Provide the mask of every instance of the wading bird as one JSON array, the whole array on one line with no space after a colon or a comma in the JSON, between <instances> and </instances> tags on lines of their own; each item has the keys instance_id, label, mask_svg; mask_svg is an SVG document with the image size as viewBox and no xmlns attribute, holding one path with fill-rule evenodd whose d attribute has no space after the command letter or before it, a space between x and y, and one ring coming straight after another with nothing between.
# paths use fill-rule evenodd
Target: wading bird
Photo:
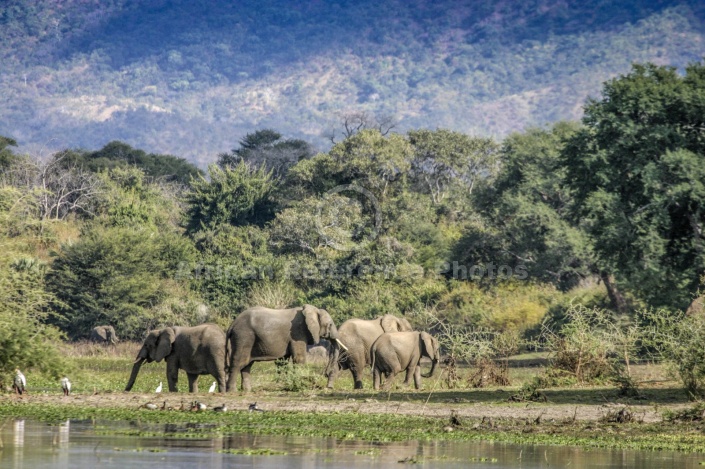
<instances>
[{"instance_id":1,"label":"wading bird","mask_svg":"<svg viewBox=\"0 0 705 469\"><path fill-rule=\"evenodd\" d=\"M257 411L258 412L263 412L265 411L257 406L257 402L254 403L250 403L248 409L249 412Z\"/></svg>"},{"instance_id":2,"label":"wading bird","mask_svg":"<svg viewBox=\"0 0 705 469\"><path fill-rule=\"evenodd\" d=\"M207 405L198 401L194 401L191 406L191 410L194 411L203 411L207 409Z\"/></svg>"},{"instance_id":3,"label":"wading bird","mask_svg":"<svg viewBox=\"0 0 705 469\"><path fill-rule=\"evenodd\" d=\"M26 392L26 378L19 369L15 369L15 376L13 382L13 388L17 394L21 395Z\"/></svg>"},{"instance_id":4,"label":"wading bird","mask_svg":"<svg viewBox=\"0 0 705 469\"><path fill-rule=\"evenodd\" d=\"M65 377L61 379L61 385L64 395L64 396L68 396L70 394L71 388L71 383L67 377Z\"/></svg>"},{"instance_id":5,"label":"wading bird","mask_svg":"<svg viewBox=\"0 0 705 469\"><path fill-rule=\"evenodd\" d=\"M139 407L144 408L145 408L149 410L155 410L159 408L156 404L149 402L151 403L146 403Z\"/></svg>"},{"instance_id":6,"label":"wading bird","mask_svg":"<svg viewBox=\"0 0 705 469\"><path fill-rule=\"evenodd\" d=\"M162 391L163 385L162 387L162 383L161 381L155 390L155 393L161 393Z\"/></svg>"},{"instance_id":7,"label":"wading bird","mask_svg":"<svg viewBox=\"0 0 705 469\"><path fill-rule=\"evenodd\" d=\"M213 411L218 412L227 412L228 409L225 403L223 405L213 408Z\"/></svg>"},{"instance_id":8,"label":"wading bird","mask_svg":"<svg viewBox=\"0 0 705 469\"><path fill-rule=\"evenodd\" d=\"M215 381L214 380L208 391L210 393L216 392L215 391L217 386L217 382Z\"/></svg>"}]
</instances>

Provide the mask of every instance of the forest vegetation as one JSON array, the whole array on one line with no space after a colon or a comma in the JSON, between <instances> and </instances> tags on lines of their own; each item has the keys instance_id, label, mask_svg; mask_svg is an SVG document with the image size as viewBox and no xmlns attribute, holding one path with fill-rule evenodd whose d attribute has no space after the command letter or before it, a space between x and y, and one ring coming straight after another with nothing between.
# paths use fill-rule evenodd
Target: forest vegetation
<instances>
[{"instance_id":1,"label":"forest vegetation","mask_svg":"<svg viewBox=\"0 0 705 469\"><path fill-rule=\"evenodd\" d=\"M58 374L63 368L56 341L85 339L94 325L112 324L121 338L140 340L148 330L167 325L189 325L212 321L224 327L245 307L314 304L329 311L338 325L350 317L369 318L388 313L407 316L417 327L429 327L444 338L445 353L452 354L459 333L519 339L592 348L596 360L616 355L629 366L630 356L646 348L680 364L679 373L691 395L702 394L705 375L700 344L705 325L698 300L705 272L705 63L693 63L683 71L647 63L603 84L601 97L586 101L582 122L561 122L514 133L500 141L444 129L416 129L403 133L362 126L352 129L327 152L315 153L306 141L286 138L273 128L252 131L204 173L180 157L143 152L117 140L96 151L64 149L44 159L18 151L11 136L0 137L0 373L6 374L17 366ZM495 340L494 357L515 353L518 340L503 345ZM579 364L573 378L589 380L591 370ZM482 356L477 352L459 353L457 359ZM647 334L641 340L631 333L635 327ZM627 324L612 331L606 324Z\"/></svg>"}]
</instances>

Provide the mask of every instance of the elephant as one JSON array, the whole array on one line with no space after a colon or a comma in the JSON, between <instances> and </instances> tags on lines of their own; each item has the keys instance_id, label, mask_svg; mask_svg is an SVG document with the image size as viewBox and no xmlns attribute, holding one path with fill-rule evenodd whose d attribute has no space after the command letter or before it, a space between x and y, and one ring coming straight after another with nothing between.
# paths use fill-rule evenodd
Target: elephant
<instances>
[{"instance_id":1,"label":"elephant","mask_svg":"<svg viewBox=\"0 0 705 469\"><path fill-rule=\"evenodd\" d=\"M399 318L391 314L387 314L370 320L350 319L344 322L339 329L339 340L348 347L348 351L342 351L336 343L332 344L326 372L328 379L327 387L332 388L340 370L350 369L354 380L354 389L363 389L362 376L363 370L370 365L370 349L375 340L385 332L399 332L412 331L413 329L409 322L404 318Z\"/></svg>"},{"instance_id":2,"label":"elephant","mask_svg":"<svg viewBox=\"0 0 705 469\"><path fill-rule=\"evenodd\" d=\"M263 307L252 307L242 312L231 324L227 332L227 353L230 364L227 391L235 390L237 383L237 374L241 373L242 391L251 392L250 369L255 361L271 361L283 358L291 358L294 363L306 363L307 345L315 345L323 338L335 342L338 337L338 331L330 315L327 311L308 304L301 307L286 309L271 309Z\"/></svg>"},{"instance_id":3,"label":"elephant","mask_svg":"<svg viewBox=\"0 0 705 469\"><path fill-rule=\"evenodd\" d=\"M183 369L187 374L189 385L189 392L198 392L198 386L197 382L199 375L212 375L218 383L218 391L223 393L226 389L225 371L226 359L226 335L218 325L209 323L191 327L172 326L149 332L135 360L125 392L131 390L141 366L144 361L148 363L154 361L159 362L164 359L167 365L167 379L169 391L176 393L179 369Z\"/></svg>"},{"instance_id":4,"label":"elephant","mask_svg":"<svg viewBox=\"0 0 705 469\"><path fill-rule=\"evenodd\" d=\"M432 360L432 366L430 371L424 378L432 377L440 360L440 353L437 339L426 332L411 331L413 332L395 332L382 334L371 347L370 356L373 372L373 387L377 391L382 383L382 374L386 381L384 385L385 389L389 388L395 376L402 370L406 370L406 377L404 382L407 386L413 373L415 389L420 389L421 376L420 360L424 355Z\"/></svg>"},{"instance_id":5,"label":"elephant","mask_svg":"<svg viewBox=\"0 0 705 469\"><path fill-rule=\"evenodd\" d=\"M94 327L91 331L89 341L107 344L115 344L120 341L117 336L113 327L114 326L98 326Z\"/></svg>"},{"instance_id":6,"label":"elephant","mask_svg":"<svg viewBox=\"0 0 705 469\"><path fill-rule=\"evenodd\" d=\"M306 359L307 363L312 363L316 364L327 363L329 358L329 351L331 347L330 342L324 339L321 339L318 345L307 345L307 357Z\"/></svg>"}]
</instances>

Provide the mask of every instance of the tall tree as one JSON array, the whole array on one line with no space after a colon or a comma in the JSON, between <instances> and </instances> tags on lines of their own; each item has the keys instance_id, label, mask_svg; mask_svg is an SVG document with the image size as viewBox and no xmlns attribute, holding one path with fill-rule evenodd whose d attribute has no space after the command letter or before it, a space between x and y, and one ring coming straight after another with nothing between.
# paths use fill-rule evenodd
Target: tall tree
<instances>
[{"instance_id":1,"label":"tall tree","mask_svg":"<svg viewBox=\"0 0 705 469\"><path fill-rule=\"evenodd\" d=\"M696 293L701 276L705 273L705 239L703 231L705 224L705 63L689 65L682 76L674 68L652 65L634 65L630 74L605 82L601 99L589 101L585 108L584 127L572 137L563 154L568 180L576 201L574 215L583 220L600 262L614 275L617 282L631 290L650 305L685 309Z\"/></svg>"},{"instance_id":2,"label":"tall tree","mask_svg":"<svg viewBox=\"0 0 705 469\"><path fill-rule=\"evenodd\" d=\"M201 170L184 159L173 155L149 153L120 141L111 141L102 148L95 151L87 151L75 150L62 152L64 164L68 167L80 167L93 172L98 172L112 168L130 166L139 168L150 178L183 184L188 184L192 178L204 174Z\"/></svg>"},{"instance_id":3,"label":"tall tree","mask_svg":"<svg viewBox=\"0 0 705 469\"><path fill-rule=\"evenodd\" d=\"M17 147L17 142L13 139L8 137L0 136L0 170L3 171L7 169L11 166L14 161L16 157L10 147Z\"/></svg>"},{"instance_id":4,"label":"tall tree","mask_svg":"<svg viewBox=\"0 0 705 469\"><path fill-rule=\"evenodd\" d=\"M275 185L271 174L262 167L255 169L246 163L242 161L234 167L227 166L222 168L212 164L209 168L210 181L202 177L192 181L191 190L187 195L188 229L193 232L206 228L214 228L220 224L229 224L237 226L268 221L272 214L272 204L271 195Z\"/></svg>"},{"instance_id":5,"label":"tall tree","mask_svg":"<svg viewBox=\"0 0 705 469\"><path fill-rule=\"evenodd\" d=\"M468 193L472 193L479 180L488 179L496 174L498 167L498 154L499 146L491 138L474 138L462 133L441 129L433 131L422 129L408 132L409 140L414 148L413 171L415 177L423 187L431 196L434 203L439 204L449 195L451 187L461 185Z\"/></svg>"},{"instance_id":6,"label":"tall tree","mask_svg":"<svg viewBox=\"0 0 705 469\"><path fill-rule=\"evenodd\" d=\"M271 129L262 129L246 135L240 142L240 147L232 150L228 153L223 153L218 156L218 163L221 168L237 166L241 162L246 162L256 167L264 166L273 173L274 177L283 176L291 166L304 159L312 157L315 153L314 149L308 142L298 139L283 139L281 134Z\"/></svg>"}]
</instances>

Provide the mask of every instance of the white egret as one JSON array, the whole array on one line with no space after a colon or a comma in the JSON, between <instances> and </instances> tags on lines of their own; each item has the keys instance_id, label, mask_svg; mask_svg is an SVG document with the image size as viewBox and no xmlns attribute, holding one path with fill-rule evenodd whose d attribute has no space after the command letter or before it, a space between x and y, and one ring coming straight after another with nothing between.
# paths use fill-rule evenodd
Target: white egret
<instances>
[{"instance_id":1,"label":"white egret","mask_svg":"<svg viewBox=\"0 0 705 469\"><path fill-rule=\"evenodd\" d=\"M26 378L19 369L15 369L15 376L13 382L13 388L17 394L22 395L26 390Z\"/></svg>"},{"instance_id":2,"label":"white egret","mask_svg":"<svg viewBox=\"0 0 705 469\"><path fill-rule=\"evenodd\" d=\"M67 396L70 394L72 384L71 383L67 377L65 377L61 379L61 385L64 395Z\"/></svg>"},{"instance_id":3,"label":"white egret","mask_svg":"<svg viewBox=\"0 0 705 469\"><path fill-rule=\"evenodd\" d=\"M217 385L217 383L215 380L210 387L208 391L210 393L214 393L216 389Z\"/></svg>"},{"instance_id":4,"label":"white egret","mask_svg":"<svg viewBox=\"0 0 705 469\"><path fill-rule=\"evenodd\" d=\"M163 385L162 387L162 383L161 381L155 390L155 393L161 393L162 391Z\"/></svg>"}]
</instances>

